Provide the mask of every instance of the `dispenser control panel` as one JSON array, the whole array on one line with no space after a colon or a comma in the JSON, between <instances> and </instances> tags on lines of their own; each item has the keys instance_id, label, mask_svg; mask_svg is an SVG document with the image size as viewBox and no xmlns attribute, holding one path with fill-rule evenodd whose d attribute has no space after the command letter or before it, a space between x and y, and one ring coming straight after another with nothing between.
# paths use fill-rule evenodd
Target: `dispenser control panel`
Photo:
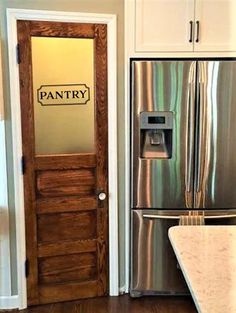
<instances>
[{"instance_id":1,"label":"dispenser control panel","mask_svg":"<svg viewBox=\"0 0 236 313\"><path fill-rule=\"evenodd\" d=\"M154 111L150 112L141 112L140 115L140 129L172 129L173 127L173 112L155 111L157 112Z\"/></svg>"}]
</instances>

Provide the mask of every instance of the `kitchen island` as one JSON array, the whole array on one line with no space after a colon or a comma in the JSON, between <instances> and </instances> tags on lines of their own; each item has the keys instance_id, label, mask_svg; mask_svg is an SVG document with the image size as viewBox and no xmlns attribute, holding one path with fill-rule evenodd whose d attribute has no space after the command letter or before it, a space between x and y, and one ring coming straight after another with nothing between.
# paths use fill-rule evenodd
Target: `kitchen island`
<instances>
[{"instance_id":1,"label":"kitchen island","mask_svg":"<svg viewBox=\"0 0 236 313\"><path fill-rule=\"evenodd\" d=\"M169 229L169 237L178 261L183 273L199 313L236 313L236 226L176 226Z\"/></svg>"}]
</instances>

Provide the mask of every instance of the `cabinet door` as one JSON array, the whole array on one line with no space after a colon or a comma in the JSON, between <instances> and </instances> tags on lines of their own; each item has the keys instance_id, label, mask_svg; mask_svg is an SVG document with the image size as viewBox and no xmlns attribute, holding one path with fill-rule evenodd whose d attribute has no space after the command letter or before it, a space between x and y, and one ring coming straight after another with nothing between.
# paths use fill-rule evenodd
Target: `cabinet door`
<instances>
[{"instance_id":1,"label":"cabinet door","mask_svg":"<svg viewBox=\"0 0 236 313\"><path fill-rule=\"evenodd\" d=\"M135 16L136 38L135 47L137 52L147 52L164 51L168 52L183 51L193 51L193 45L191 41L191 21L194 22L194 0L135 0Z\"/></svg>"},{"instance_id":2,"label":"cabinet door","mask_svg":"<svg viewBox=\"0 0 236 313\"><path fill-rule=\"evenodd\" d=\"M236 51L236 0L196 0L196 9L195 18L196 22L199 21L199 40L200 41L196 42L197 36L197 27L195 27L194 51L204 51L225 52Z\"/></svg>"}]
</instances>

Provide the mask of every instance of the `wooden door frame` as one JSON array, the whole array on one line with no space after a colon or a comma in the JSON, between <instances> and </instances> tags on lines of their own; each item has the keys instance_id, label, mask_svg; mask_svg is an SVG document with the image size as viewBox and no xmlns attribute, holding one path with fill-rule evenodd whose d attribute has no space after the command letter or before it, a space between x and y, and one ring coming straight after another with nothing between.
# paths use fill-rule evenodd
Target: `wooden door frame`
<instances>
[{"instance_id":1,"label":"wooden door frame","mask_svg":"<svg viewBox=\"0 0 236 313\"><path fill-rule=\"evenodd\" d=\"M97 14L73 12L32 10L14 9L7 9L8 43L10 82L10 89L12 120L13 159L15 199L16 229L17 263L18 293L18 308L22 309L27 307L26 281L24 265L26 257L25 238L24 194L23 181L23 176L21 172L22 143L21 128L20 96L19 83L19 67L16 56L17 36L17 29L16 24L17 20L47 21L56 22L93 23L107 24L108 73L108 162L109 200L109 294L116 297L119 293L118 230L118 186L117 159L118 155L117 146L117 52L116 15L106 14Z\"/></svg>"}]
</instances>

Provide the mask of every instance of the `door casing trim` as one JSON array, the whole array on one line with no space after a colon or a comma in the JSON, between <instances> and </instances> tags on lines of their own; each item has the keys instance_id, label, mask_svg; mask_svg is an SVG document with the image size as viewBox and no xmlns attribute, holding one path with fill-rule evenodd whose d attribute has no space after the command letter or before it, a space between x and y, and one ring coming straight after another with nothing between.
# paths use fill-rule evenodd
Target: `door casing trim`
<instances>
[{"instance_id":1,"label":"door casing trim","mask_svg":"<svg viewBox=\"0 0 236 313\"><path fill-rule=\"evenodd\" d=\"M109 185L109 294L116 297L119 293L119 270L118 237L118 197L117 148L117 36L116 15L110 14L100 14L72 12L37 10L7 9L8 44L10 83L10 91L12 122L13 158L16 222L17 273L18 285L18 308L22 309L27 307L27 300L25 270L24 266L26 257L25 236L24 196L23 177L21 170L22 145L21 126L20 96L19 81L19 67L16 60L17 30L16 24L17 20L50 21L54 22L95 23L107 25L108 73L108 169L109 173L108 177Z\"/></svg>"},{"instance_id":2,"label":"door casing trim","mask_svg":"<svg viewBox=\"0 0 236 313\"><path fill-rule=\"evenodd\" d=\"M0 148L0 210L0 296L0 311L3 307L4 299L7 298L11 295L11 280L10 271L11 273L10 264L11 259L10 256L10 247L9 224L9 212L7 180L7 166L6 159L7 161L6 150L5 123L4 116L4 108L3 85L2 69L1 62L2 58L1 49L1 43L0 45Z\"/></svg>"}]
</instances>

